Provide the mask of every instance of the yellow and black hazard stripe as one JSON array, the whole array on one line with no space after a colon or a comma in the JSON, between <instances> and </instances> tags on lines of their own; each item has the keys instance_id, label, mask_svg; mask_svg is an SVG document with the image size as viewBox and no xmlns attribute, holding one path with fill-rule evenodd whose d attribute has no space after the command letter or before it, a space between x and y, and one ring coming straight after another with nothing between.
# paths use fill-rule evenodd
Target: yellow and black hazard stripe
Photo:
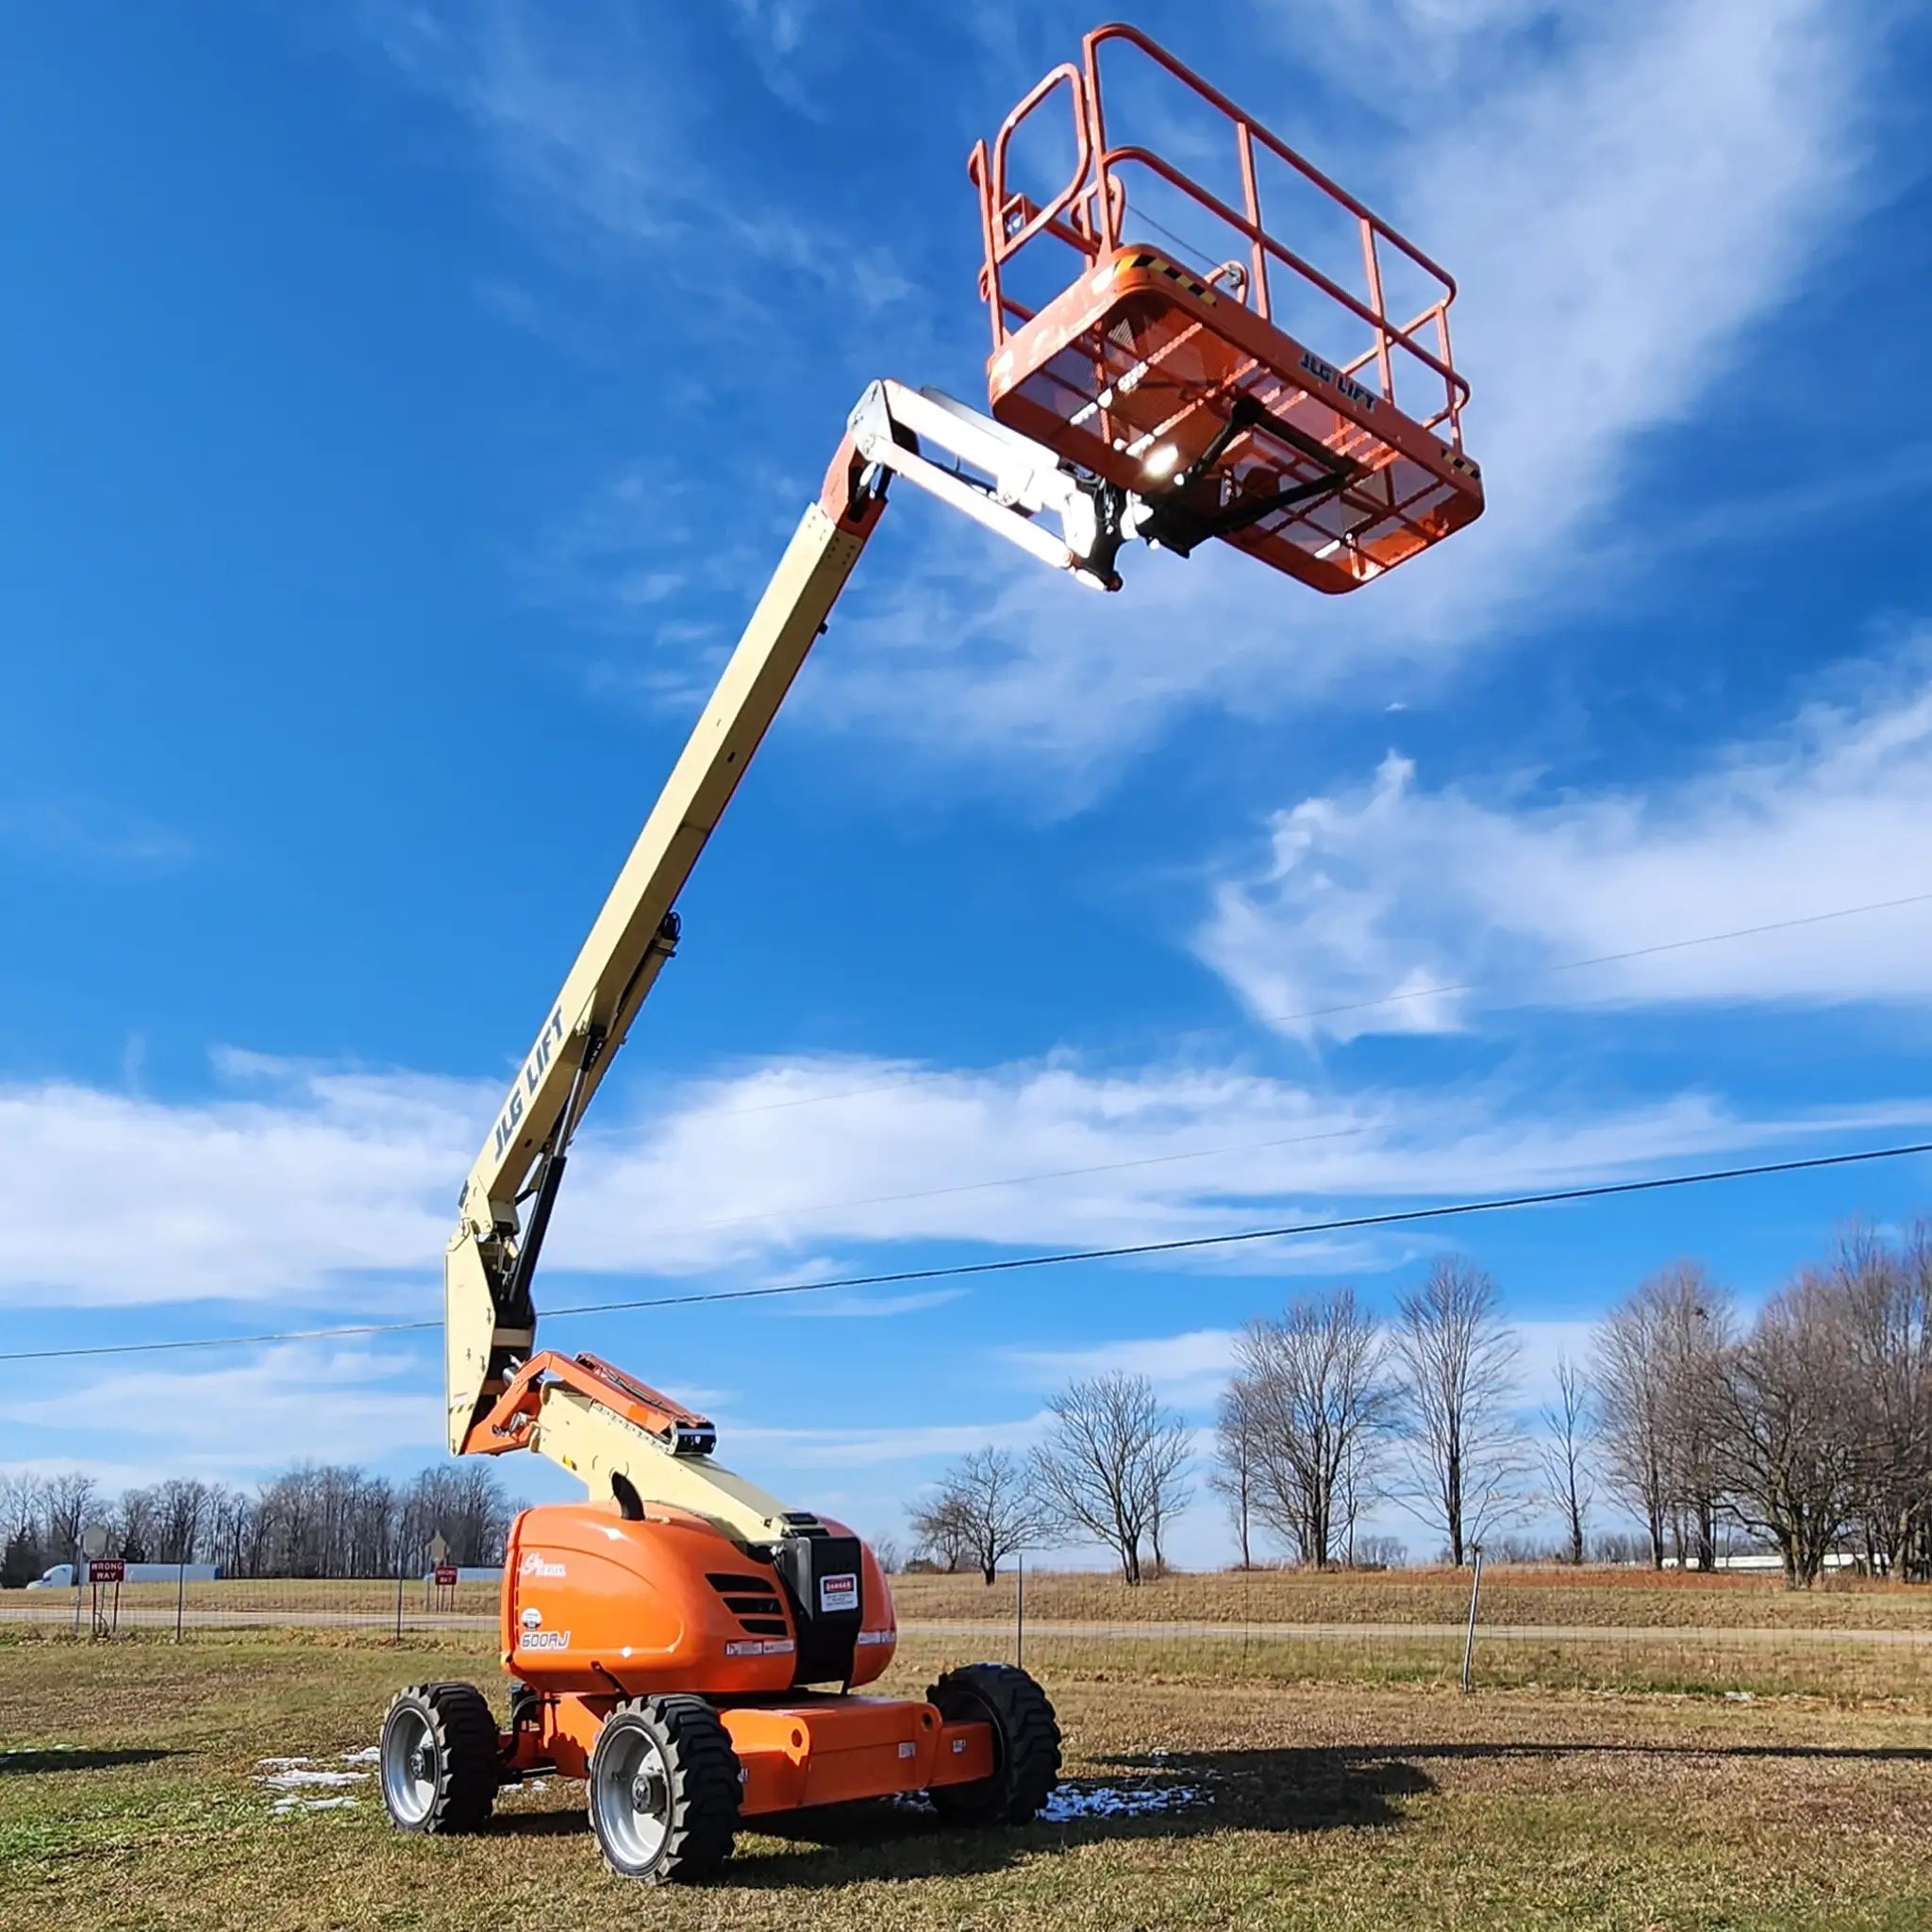
<instances>
[{"instance_id":1,"label":"yellow and black hazard stripe","mask_svg":"<svg viewBox=\"0 0 1932 1932\"><path fill-rule=\"evenodd\" d=\"M1217 299L1213 291L1204 283L1159 255L1150 252L1142 252L1124 258L1121 265L1122 269L1135 271L1155 270L1198 299L1210 304Z\"/></svg>"}]
</instances>

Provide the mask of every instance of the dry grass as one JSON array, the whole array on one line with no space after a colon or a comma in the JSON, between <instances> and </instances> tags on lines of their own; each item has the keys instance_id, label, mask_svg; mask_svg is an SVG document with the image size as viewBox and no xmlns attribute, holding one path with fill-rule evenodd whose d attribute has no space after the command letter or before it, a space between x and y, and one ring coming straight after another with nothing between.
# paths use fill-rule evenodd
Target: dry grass
<instances>
[{"instance_id":1,"label":"dry grass","mask_svg":"<svg viewBox=\"0 0 1932 1932\"><path fill-rule=\"evenodd\" d=\"M1892 1932L1932 1924L1932 1718L1894 1707L1514 1690L1465 1699L1433 1684L1169 1683L1144 1664L1166 1648L1142 1644L1044 1672L1064 1717L1074 1781L1196 1790L1198 1803L1150 1815L956 1836L888 1815L831 1841L747 1836L726 1883L698 1891L646 1895L604 1874L583 1824L579 1792L562 1784L508 1800L501 1828L480 1840L429 1844L390 1831L367 1789L357 1807L275 1820L253 1769L267 1755L331 1756L366 1743L392 1686L430 1675L493 1679L487 1636L401 1651L344 1633L249 1634L190 1642L0 1641L0 1925L470 1928L478 1924L892 1931L904 1927L1194 1928L1223 1926L1448 1932L1450 1927ZM943 1655L938 1640L918 1640L894 1669L891 1690L917 1690Z\"/></svg>"},{"instance_id":2,"label":"dry grass","mask_svg":"<svg viewBox=\"0 0 1932 1932\"><path fill-rule=\"evenodd\" d=\"M1490 1624L1657 1630L1781 1629L1932 1631L1932 1590L1847 1578L1829 1580L1812 1591L1788 1592L1774 1576L1625 1570L1491 1567L1483 1586L1483 1620ZM1097 1624L1187 1623L1218 1624L1447 1624L1461 1623L1468 1605L1468 1573L1444 1570L1339 1573L1267 1570L1177 1574L1130 1590L1108 1574L1091 1572L1029 1572L1025 1583L1028 1620ZM186 1585L185 1607L189 1621L282 1615L391 1623L398 1595L393 1580L238 1579ZM903 1575L892 1580L903 1622L1012 1621L1016 1579L1008 1573L987 1589L975 1575ZM124 1621L173 1624L177 1594L173 1585L127 1585L121 1593ZM0 1620L27 1613L71 1626L75 1604L72 1591L8 1592L0 1602ZM497 1607L495 1585L464 1584L436 1602L462 1616L491 1617ZM402 1591L406 1618L420 1620L432 1602L419 1579Z\"/></svg>"},{"instance_id":3,"label":"dry grass","mask_svg":"<svg viewBox=\"0 0 1932 1932\"><path fill-rule=\"evenodd\" d=\"M1483 1582L1483 1619L1499 1624L1624 1627L1907 1629L1932 1633L1932 1589L1836 1578L1810 1591L1787 1591L1776 1577L1622 1570L1491 1567ZM1130 1590L1111 1576L1089 1573L1030 1573L1025 1580L1027 1616L1041 1621L1337 1624L1460 1623L1468 1606L1469 1574L1446 1570L1337 1573L1266 1570L1177 1574ZM1011 1618L1015 1579L1004 1574L990 1590L974 1575L906 1575L892 1580L899 1615L905 1621Z\"/></svg>"}]
</instances>

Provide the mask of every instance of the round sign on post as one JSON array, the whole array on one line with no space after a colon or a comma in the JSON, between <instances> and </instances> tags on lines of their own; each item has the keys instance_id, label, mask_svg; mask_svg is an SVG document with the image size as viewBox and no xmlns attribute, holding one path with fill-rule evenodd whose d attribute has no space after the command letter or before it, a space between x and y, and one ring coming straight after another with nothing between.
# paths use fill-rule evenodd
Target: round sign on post
<instances>
[{"instance_id":1,"label":"round sign on post","mask_svg":"<svg viewBox=\"0 0 1932 1932\"><path fill-rule=\"evenodd\" d=\"M105 1554L111 1537L106 1526L96 1523L86 1525L83 1529L81 1537L81 1553L90 1559L101 1557Z\"/></svg>"}]
</instances>

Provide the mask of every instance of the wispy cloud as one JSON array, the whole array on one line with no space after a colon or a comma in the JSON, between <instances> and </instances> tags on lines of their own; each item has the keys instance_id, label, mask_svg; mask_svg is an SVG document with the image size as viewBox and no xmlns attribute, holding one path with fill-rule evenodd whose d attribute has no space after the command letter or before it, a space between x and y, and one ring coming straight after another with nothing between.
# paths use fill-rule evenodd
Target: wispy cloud
<instances>
[{"instance_id":1,"label":"wispy cloud","mask_svg":"<svg viewBox=\"0 0 1932 1932\"><path fill-rule=\"evenodd\" d=\"M1410 1199L1526 1191L1652 1171L1673 1160L1924 1121L1932 1105L1913 1098L1826 1112L1805 1108L1743 1112L1705 1091L1598 1108L1499 1080L1432 1094L1382 1087L1340 1093L1231 1067L1093 1072L1066 1061L956 1070L855 1058L792 1058L655 1093L648 1117L588 1129L575 1148L569 1199L545 1249L552 1271L645 1278L756 1271L759 1278L864 1271L866 1256L934 1242L991 1256L1015 1247L1104 1246L1310 1219ZM456 1180L467 1170L499 1094L494 1083L316 1069L230 1054L225 1092L181 1104L66 1083L0 1087L8 1241L0 1255L0 1301L16 1307L221 1300L431 1315ZM1389 1264L1395 1252L1299 1241L1188 1257L1192 1266L1302 1274ZM847 1315L910 1313L924 1302L847 1303Z\"/></svg>"},{"instance_id":2,"label":"wispy cloud","mask_svg":"<svg viewBox=\"0 0 1932 1932\"><path fill-rule=\"evenodd\" d=\"M0 1397L0 1420L28 1426L38 1443L53 1449L70 1432L92 1454L103 1442L118 1450L126 1439L158 1444L157 1463L171 1474L234 1477L304 1459L363 1461L405 1450L435 1450L441 1436L441 1398L433 1365L391 1352L303 1344L281 1346L184 1367L168 1359L116 1367L84 1376L54 1394Z\"/></svg>"},{"instance_id":3,"label":"wispy cloud","mask_svg":"<svg viewBox=\"0 0 1932 1932\"><path fill-rule=\"evenodd\" d=\"M364 11L371 33L397 73L461 115L472 125L497 177L534 235L575 245L587 267L632 275L647 254L655 287L673 285L705 297L704 330L732 319L767 321L786 291L774 285L770 303L753 293L739 267L758 264L874 308L902 301L914 289L882 244L830 231L807 204L789 205L774 183L745 192L704 158L716 154L717 81L701 88L690 68L690 45L705 18L606 6L550 10L511 0L479 8L374 5ZM799 8L747 8L747 43L777 63Z\"/></svg>"},{"instance_id":4,"label":"wispy cloud","mask_svg":"<svg viewBox=\"0 0 1932 1932\"><path fill-rule=\"evenodd\" d=\"M1717 750L1704 769L1644 790L1556 792L1528 784L1485 796L1461 788L1431 789L1410 761L1392 752L1358 790L1305 800L1274 818L1266 859L1247 874L1221 880L1197 947L1257 1015L1301 1036L1441 1031L1472 1024L1487 1003L1591 1006L1884 1002L1925 1006L1932 905L1908 906L1757 934L1735 942L1676 947L1674 942L1932 891L1932 701L1920 647L1885 665L1867 665L1861 692L1802 707L1780 732ZM1572 972L1545 969L1653 946L1672 949ZM1427 990L1486 981L1468 993Z\"/></svg>"},{"instance_id":5,"label":"wispy cloud","mask_svg":"<svg viewBox=\"0 0 1932 1932\"><path fill-rule=\"evenodd\" d=\"M0 802L0 852L42 863L121 874L156 875L174 873L192 860L195 847L184 835L139 817L97 806L43 800Z\"/></svg>"},{"instance_id":6,"label":"wispy cloud","mask_svg":"<svg viewBox=\"0 0 1932 1932\"><path fill-rule=\"evenodd\" d=\"M855 1469L962 1455L986 1446L1024 1447L1038 1437L1043 1424L1040 1416L992 1421L851 1429L793 1429L728 1424L729 1441L746 1444L759 1464Z\"/></svg>"},{"instance_id":7,"label":"wispy cloud","mask_svg":"<svg viewBox=\"0 0 1932 1932\"><path fill-rule=\"evenodd\" d=\"M824 713L836 724L917 738L934 757L1041 760L1098 775L1187 708L1206 705L1259 717L1374 683L1379 703L1393 665L1424 683L1526 616L1600 595L1601 573L1578 568L1580 558L1612 549L1633 464L1648 433L1686 419L1739 357L1748 330L1796 289L1836 221L1860 205L1865 71L1876 49L1871 18L1815 0L1701 0L1618 7L1494 4L1468 10L1412 2L1398 31L1378 25L1373 71L1380 90L1385 48L1404 79L1357 151L1344 136L1314 157L1363 189L1458 278L1457 353L1476 389L1467 428L1491 489L1483 522L1380 584L1337 603L1300 595L1243 558L1200 555L1185 566L1135 558L1128 594L1106 605L991 555L986 541L921 528L918 582L880 595L822 671ZM1264 115L1273 107L1270 69L1242 77L1241 92ZM1361 8L1336 7L1324 18L1366 33Z\"/></svg>"}]
</instances>

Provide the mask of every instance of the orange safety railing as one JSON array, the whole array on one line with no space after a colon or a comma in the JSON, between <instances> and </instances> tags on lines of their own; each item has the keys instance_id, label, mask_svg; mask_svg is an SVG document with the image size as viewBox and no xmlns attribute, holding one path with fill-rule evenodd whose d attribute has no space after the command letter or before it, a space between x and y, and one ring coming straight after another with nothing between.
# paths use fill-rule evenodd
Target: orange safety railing
<instances>
[{"instance_id":1,"label":"orange safety railing","mask_svg":"<svg viewBox=\"0 0 1932 1932\"><path fill-rule=\"evenodd\" d=\"M1238 254L1217 262L1181 246L1204 282L1242 303L1265 322L1275 314L1278 275L1290 275L1370 332L1369 347L1336 365L1346 377L1369 381L1389 404L1462 450L1460 414L1471 391L1453 364L1448 312L1456 292L1454 280L1426 255L1235 104L1133 26L1117 24L1096 28L1084 39L1082 66L1065 62L1045 75L1008 115L991 144L977 143L968 164L980 202L984 256L978 285L991 315L994 353L1036 312L1007 286L1017 257L1049 238L1093 261L1124 244L1137 211L1129 188L1136 169L1161 182L1238 237ZM1141 142L1109 143L1102 84L1102 49L1116 42L1132 47L1229 123L1242 188L1241 206L1236 208ZM1358 291L1316 266L1266 226L1257 163L1257 148L1285 165L1353 220L1358 229L1362 277ZM1075 152L1074 168L1064 187L1041 204L1008 187L1008 155L1015 133L1064 87L1070 99ZM1402 324L1390 321L1384 302L1384 250L1395 251L1433 291L1419 313ZM1423 383L1424 408L1418 409L1397 397L1397 370L1407 376L1406 391Z\"/></svg>"}]
</instances>

